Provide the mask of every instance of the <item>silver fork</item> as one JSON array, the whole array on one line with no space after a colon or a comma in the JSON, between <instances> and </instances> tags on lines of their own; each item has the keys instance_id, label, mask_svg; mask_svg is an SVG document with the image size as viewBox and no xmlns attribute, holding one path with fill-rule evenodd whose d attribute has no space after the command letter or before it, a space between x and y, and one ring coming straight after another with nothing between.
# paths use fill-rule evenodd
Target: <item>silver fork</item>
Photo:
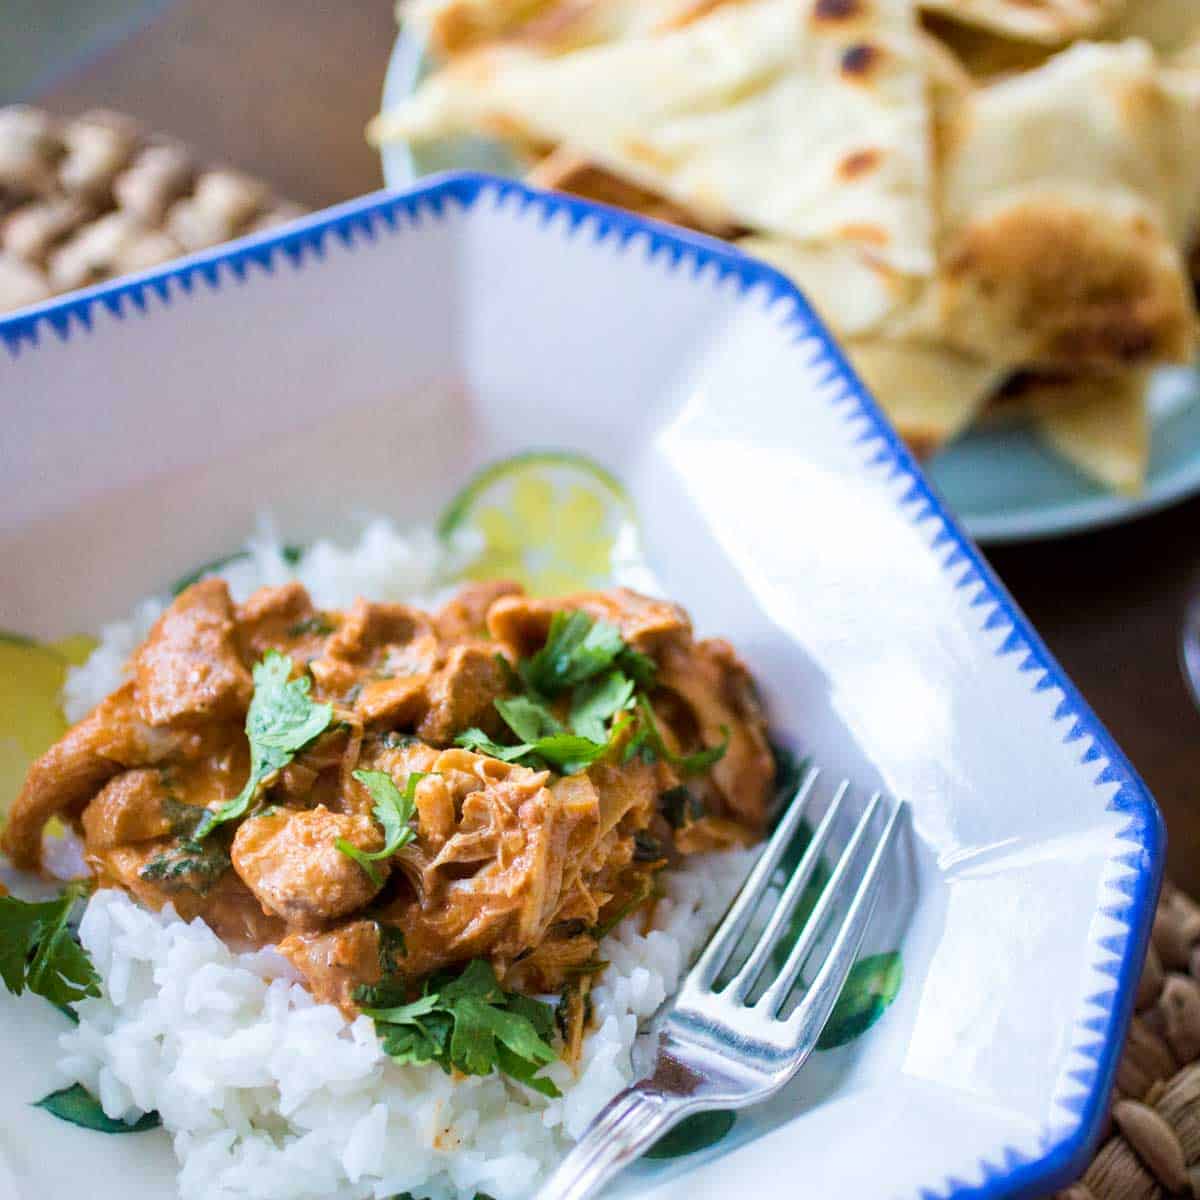
<instances>
[{"instance_id":1,"label":"silver fork","mask_svg":"<svg viewBox=\"0 0 1200 1200\"><path fill-rule=\"evenodd\" d=\"M585 1200L683 1118L706 1110L743 1108L771 1097L795 1075L814 1049L859 950L878 897L885 862L907 807L874 794L854 829L808 919L777 974L752 1003L748 1002L825 850L850 788L842 781L750 953L727 982L719 982L806 813L819 772L812 768L730 909L662 1018L656 1062L648 1075L619 1094L602 1110L539 1192L536 1200ZM785 1018L781 1011L824 932L827 947L797 1005ZM832 918L838 908L845 909L835 925Z\"/></svg>"}]
</instances>

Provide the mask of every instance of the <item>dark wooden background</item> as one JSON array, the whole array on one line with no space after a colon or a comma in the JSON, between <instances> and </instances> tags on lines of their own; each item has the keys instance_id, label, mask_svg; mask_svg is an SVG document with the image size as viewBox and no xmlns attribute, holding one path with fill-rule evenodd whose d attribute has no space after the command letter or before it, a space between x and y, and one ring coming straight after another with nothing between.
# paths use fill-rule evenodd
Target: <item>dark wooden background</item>
<instances>
[{"instance_id":1,"label":"dark wooden background","mask_svg":"<svg viewBox=\"0 0 1200 1200\"><path fill-rule=\"evenodd\" d=\"M391 4L384 0L179 0L132 38L61 77L36 100L65 115L99 104L119 108L185 140L215 161L237 164L271 182L285 196L318 207L375 189L382 183L377 155L363 142L362 129L376 108L395 29ZM1178 637L1186 596L1200 584L1200 499L1124 527L1059 541L998 549L989 555L1000 575L1145 778L1166 815L1170 838L1169 869L1180 884L1200 893L1200 719L1178 672Z\"/></svg>"}]
</instances>

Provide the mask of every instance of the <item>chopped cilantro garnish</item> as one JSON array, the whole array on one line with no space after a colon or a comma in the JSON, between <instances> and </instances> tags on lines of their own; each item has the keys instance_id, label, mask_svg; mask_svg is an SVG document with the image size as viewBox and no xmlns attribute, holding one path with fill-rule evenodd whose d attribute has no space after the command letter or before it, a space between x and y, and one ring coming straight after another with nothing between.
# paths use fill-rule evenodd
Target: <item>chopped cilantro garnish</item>
<instances>
[{"instance_id":1,"label":"chopped cilantro garnish","mask_svg":"<svg viewBox=\"0 0 1200 1200\"><path fill-rule=\"evenodd\" d=\"M553 614L545 644L538 652L518 665L518 671L532 691L548 697L556 696L566 689L586 680L610 667L625 645L617 628L605 622L597 621L581 610L568 611L560 610Z\"/></svg>"},{"instance_id":2,"label":"chopped cilantro garnish","mask_svg":"<svg viewBox=\"0 0 1200 1200\"><path fill-rule=\"evenodd\" d=\"M548 1042L554 1027L553 1010L545 1003L501 989L490 962L475 958L459 976L437 975L426 980L421 997L409 1003L392 1003L399 998L392 987L360 988L354 993L365 1014L373 1019L386 1053L400 1064L436 1062L448 1073L455 1069L467 1075L486 1075L499 1070L551 1098L561 1093L551 1080L537 1077L537 1072L557 1057Z\"/></svg>"},{"instance_id":3,"label":"chopped cilantro garnish","mask_svg":"<svg viewBox=\"0 0 1200 1200\"><path fill-rule=\"evenodd\" d=\"M219 840L201 843L192 836L178 837L171 846L150 860L138 873L143 880L161 883L168 890L187 889L204 896L231 865L231 857Z\"/></svg>"},{"instance_id":4,"label":"chopped cilantro garnish","mask_svg":"<svg viewBox=\"0 0 1200 1200\"><path fill-rule=\"evenodd\" d=\"M728 747L730 731L722 725L722 741L718 745L687 755L679 755L672 752L667 746L658 727L653 708L645 694L641 692L637 699L638 712L643 722L642 728L646 744L652 748L656 754L686 775L700 773L708 769L723 757Z\"/></svg>"},{"instance_id":5,"label":"chopped cilantro garnish","mask_svg":"<svg viewBox=\"0 0 1200 1200\"><path fill-rule=\"evenodd\" d=\"M578 686L573 693L570 714L570 725L575 732L596 742L605 742L607 738L607 722L630 705L636 685L634 680L626 676L622 671L613 669Z\"/></svg>"},{"instance_id":6,"label":"chopped cilantro garnish","mask_svg":"<svg viewBox=\"0 0 1200 1200\"><path fill-rule=\"evenodd\" d=\"M314 703L310 697L311 681L307 676L291 680L292 660L271 649L253 669L255 689L248 711L245 727L251 750L251 770L245 785L237 797L204 816L193 834L194 841L201 841L219 824L242 817L268 779L291 762L295 754L324 732L332 720L333 705Z\"/></svg>"},{"instance_id":7,"label":"chopped cilantro garnish","mask_svg":"<svg viewBox=\"0 0 1200 1200\"><path fill-rule=\"evenodd\" d=\"M287 636L292 639L299 638L308 635L326 636L334 632L334 627L323 614L317 614L293 625L287 631Z\"/></svg>"},{"instance_id":8,"label":"chopped cilantro garnish","mask_svg":"<svg viewBox=\"0 0 1200 1200\"><path fill-rule=\"evenodd\" d=\"M0 897L0 978L11 993L19 996L26 990L42 996L61 1008L66 1008L82 998L100 996L100 981L89 956L76 940L68 926L69 917L76 901L85 894L86 885L72 884L65 888L57 899L39 903L26 902L12 896Z\"/></svg>"},{"instance_id":9,"label":"chopped cilantro garnish","mask_svg":"<svg viewBox=\"0 0 1200 1200\"><path fill-rule=\"evenodd\" d=\"M379 851L364 851L342 838L336 839L335 844L338 850L358 863L374 884L381 885L382 878L372 863L389 858L416 836L410 822L415 814L415 788L427 773L414 771L409 775L403 793L399 790L391 776L384 771L354 770L353 777L365 786L374 801L373 815L384 831L385 844Z\"/></svg>"},{"instance_id":10,"label":"chopped cilantro garnish","mask_svg":"<svg viewBox=\"0 0 1200 1200\"><path fill-rule=\"evenodd\" d=\"M685 786L677 786L662 793L659 797L659 805L671 826L677 830L705 816L706 810L703 800L691 793Z\"/></svg>"},{"instance_id":11,"label":"chopped cilantro garnish","mask_svg":"<svg viewBox=\"0 0 1200 1200\"><path fill-rule=\"evenodd\" d=\"M386 978L397 974L400 968L398 958L407 957L407 946L403 931L399 928L376 921L379 946L378 954L381 973Z\"/></svg>"},{"instance_id":12,"label":"chopped cilantro garnish","mask_svg":"<svg viewBox=\"0 0 1200 1200\"><path fill-rule=\"evenodd\" d=\"M574 774L585 769L606 753L612 743L596 743L587 738L564 732L513 745L504 745L494 742L479 728L470 728L456 738L457 745L509 762L515 762L538 769L546 764L564 775Z\"/></svg>"}]
</instances>

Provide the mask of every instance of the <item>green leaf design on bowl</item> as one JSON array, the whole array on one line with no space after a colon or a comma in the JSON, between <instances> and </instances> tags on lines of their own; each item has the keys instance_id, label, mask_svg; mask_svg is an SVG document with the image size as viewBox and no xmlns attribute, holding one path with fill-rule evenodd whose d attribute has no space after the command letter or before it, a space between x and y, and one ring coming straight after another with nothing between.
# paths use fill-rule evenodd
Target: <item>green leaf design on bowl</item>
<instances>
[{"instance_id":1,"label":"green leaf design on bowl","mask_svg":"<svg viewBox=\"0 0 1200 1200\"><path fill-rule=\"evenodd\" d=\"M683 1120L646 1151L644 1157L650 1159L668 1159L690 1154L713 1145L721 1140L729 1133L736 1121L736 1115L733 1111L718 1110L696 1114Z\"/></svg>"},{"instance_id":2,"label":"green leaf design on bowl","mask_svg":"<svg viewBox=\"0 0 1200 1200\"><path fill-rule=\"evenodd\" d=\"M870 956L857 962L850 973L832 1013L818 1040L817 1050L828 1050L845 1045L870 1029L895 999L901 985L903 973L901 956L895 951Z\"/></svg>"},{"instance_id":3,"label":"green leaf design on bowl","mask_svg":"<svg viewBox=\"0 0 1200 1200\"><path fill-rule=\"evenodd\" d=\"M69 1087L53 1092L36 1102L35 1106L43 1109L60 1119L86 1129L108 1134L138 1133L161 1126L161 1118L157 1112L144 1113L133 1125L118 1119L112 1119L105 1114L98 1100L79 1083Z\"/></svg>"}]
</instances>

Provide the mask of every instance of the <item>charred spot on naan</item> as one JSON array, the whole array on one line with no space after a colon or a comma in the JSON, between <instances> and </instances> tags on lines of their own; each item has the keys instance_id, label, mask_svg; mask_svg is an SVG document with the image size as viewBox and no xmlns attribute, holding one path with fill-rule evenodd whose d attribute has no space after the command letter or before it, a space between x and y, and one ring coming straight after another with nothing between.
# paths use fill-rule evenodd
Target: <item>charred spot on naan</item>
<instances>
[{"instance_id":1,"label":"charred spot on naan","mask_svg":"<svg viewBox=\"0 0 1200 1200\"><path fill-rule=\"evenodd\" d=\"M812 12L812 22L820 28L834 28L841 30L852 24L862 22L870 15L871 7L869 0L816 0Z\"/></svg>"},{"instance_id":2,"label":"charred spot on naan","mask_svg":"<svg viewBox=\"0 0 1200 1200\"><path fill-rule=\"evenodd\" d=\"M841 54L840 73L844 79L857 84L866 84L875 81L883 69L887 58L886 51L880 46L871 42L860 41L848 46Z\"/></svg>"},{"instance_id":3,"label":"charred spot on naan","mask_svg":"<svg viewBox=\"0 0 1200 1200\"><path fill-rule=\"evenodd\" d=\"M1052 196L1022 199L969 222L946 246L940 283L942 315L949 338L956 346L997 360L1054 365L1129 365L1144 362L1187 362L1192 352L1195 333L1194 311L1180 256L1144 212L1122 212Z\"/></svg>"},{"instance_id":4,"label":"charred spot on naan","mask_svg":"<svg viewBox=\"0 0 1200 1200\"><path fill-rule=\"evenodd\" d=\"M845 182L853 182L878 169L885 156L885 152L878 148L866 148L849 153L840 160L836 169L837 178Z\"/></svg>"}]
</instances>

